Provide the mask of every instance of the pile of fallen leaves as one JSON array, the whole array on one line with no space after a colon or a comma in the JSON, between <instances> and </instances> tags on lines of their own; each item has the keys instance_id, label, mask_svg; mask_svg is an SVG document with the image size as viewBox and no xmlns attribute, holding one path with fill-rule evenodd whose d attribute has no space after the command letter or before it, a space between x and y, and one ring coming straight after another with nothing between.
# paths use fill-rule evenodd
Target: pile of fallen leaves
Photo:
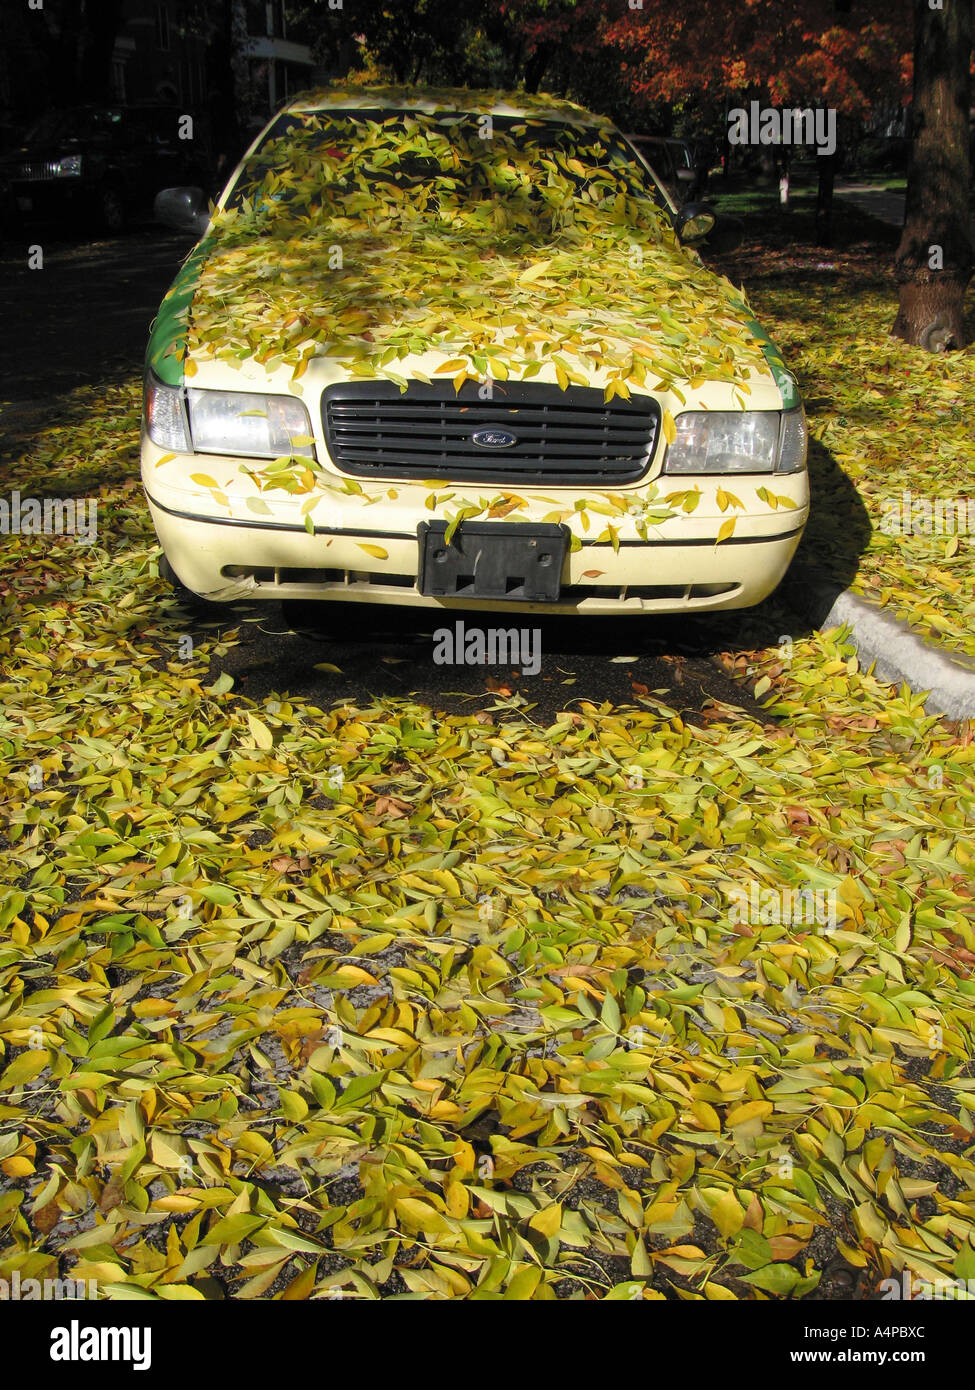
<instances>
[{"instance_id":1,"label":"pile of fallen leaves","mask_svg":"<svg viewBox=\"0 0 975 1390\"><path fill-rule=\"evenodd\" d=\"M288 126L250 160L243 193L215 217L183 337L171 344L191 377L200 363L214 358L234 365L251 356L270 370L287 363L296 382L316 355L334 359L353 375L384 377L407 387L398 365L407 356L436 350L446 359L437 369L455 380L528 379L547 367L562 385L590 385L595 371L607 372L606 397L709 380L728 381L747 394L750 371L767 372L761 344L747 325L751 313L741 293L680 249L671 226L609 126L575 109L576 125L497 117L488 133L474 111L458 116L420 111L344 114L298 113L281 120Z\"/></svg>"},{"instance_id":2,"label":"pile of fallen leaves","mask_svg":"<svg viewBox=\"0 0 975 1390\"><path fill-rule=\"evenodd\" d=\"M233 630L188 645L186 618L154 576L154 538L134 478L138 385L100 394L78 393L60 424L40 435L7 485L73 492L102 477L98 541L7 536L0 602L0 1049L0 1276L94 1278L107 1297L757 1298L827 1293L842 1269L865 1295L905 1268L917 1279L975 1278L973 822L972 730L924 716L920 699L876 684L836 633L756 655L764 722L724 708L692 722L651 691L624 710L578 702L547 724L515 696L473 717L442 716L406 699L359 706L278 696L256 706L207 669ZM836 929L732 913L735 895L806 888L835 895Z\"/></svg>"},{"instance_id":3,"label":"pile of fallen leaves","mask_svg":"<svg viewBox=\"0 0 975 1390\"><path fill-rule=\"evenodd\" d=\"M975 658L975 443L970 424L975 405L972 351L928 355L889 337L897 296L889 252L861 243L828 251L792 248L773 255L753 241L737 256L723 258L722 267L735 278L744 278L757 314L775 327L776 340L799 378L814 441L809 462L815 503L800 553L808 562L908 620L921 636Z\"/></svg>"}]
</instances>

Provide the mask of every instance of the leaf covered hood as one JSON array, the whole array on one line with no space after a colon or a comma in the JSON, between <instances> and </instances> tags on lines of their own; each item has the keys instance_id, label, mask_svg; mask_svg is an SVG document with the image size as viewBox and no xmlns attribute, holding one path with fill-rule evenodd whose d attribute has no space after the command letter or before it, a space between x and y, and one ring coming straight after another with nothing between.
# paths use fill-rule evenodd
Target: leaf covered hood
<instances>
[{"instance_id":1,"label":"leaf covered hood","mask_svg":"<svg viewBox=\"0 0 975 1390\"><path fill-rule=\"evenodd\" d=\"M385 377L403 384L402 359L433 351L444 355L438 369L460 383L469 378L528 379L541 373L565 387L604 372L607 398L636 389L668 389L676 382L725 381L746 390L749 372L768 372L744 297L679 245L668 218L612 128L451 113L342 111L288 114L249 162L225 208L216 215L187 319L188 373L201 361L254 359L270 368L288 363L299 377L315 355L336 359L353 375Z\"/></svg>"}]
</instances>

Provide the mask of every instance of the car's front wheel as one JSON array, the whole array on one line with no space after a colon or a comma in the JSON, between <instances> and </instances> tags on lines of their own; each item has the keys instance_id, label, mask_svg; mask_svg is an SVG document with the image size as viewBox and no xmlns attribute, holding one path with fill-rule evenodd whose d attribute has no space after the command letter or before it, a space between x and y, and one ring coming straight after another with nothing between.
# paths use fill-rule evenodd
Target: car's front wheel
<instances>
[{"instance_id":1,"label":"car's front wheel","mask_svg":"<svg viewBox=\"0 0 975 1390\"><path fill-rule=\"evenodd\" d=\"M98 218L101 230L110 235L117 235L124 230L126 219L125 206L120 189L110 185L101 190L98 201Z\"/></svg>"}]
</instances>

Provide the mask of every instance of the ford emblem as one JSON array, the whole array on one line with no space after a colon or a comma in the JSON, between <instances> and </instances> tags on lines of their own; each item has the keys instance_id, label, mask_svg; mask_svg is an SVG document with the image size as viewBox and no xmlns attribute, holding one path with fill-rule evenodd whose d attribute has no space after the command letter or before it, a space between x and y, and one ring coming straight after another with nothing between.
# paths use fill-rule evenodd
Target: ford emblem
<instances>
[{"instance_id":1,"label":"ford emblem","mask_svg":"<svg viewBox=\"0 0 975 1390\"><path fill-rule=\"evenodd\" d=\"M501 429L491 428L485 428L472 433L471 439L474 444L480 447L496 449L512 447L518 443L518 438L510 432Z\"/></svg>"}]
</instances>

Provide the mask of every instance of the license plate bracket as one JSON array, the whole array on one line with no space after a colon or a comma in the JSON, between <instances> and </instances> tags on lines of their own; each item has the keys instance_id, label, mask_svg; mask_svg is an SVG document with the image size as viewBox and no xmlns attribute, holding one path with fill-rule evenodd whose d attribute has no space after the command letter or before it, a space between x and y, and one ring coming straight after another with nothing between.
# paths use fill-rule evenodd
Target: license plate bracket
<instances>
[{"instance_id":1,"label":"license plate bracket","mask_svg":"<svg viewBox=\"0 0 975 1390\"><path fill-rule=\"evenodd\" d=\"M418 527L418 590L423 595L447 598L502 600L510 602L558 602L562 570L569 543L569 528L555 524L461 522L446 545L446 521L421 522Z\"/></svg>"}]
</instances>

